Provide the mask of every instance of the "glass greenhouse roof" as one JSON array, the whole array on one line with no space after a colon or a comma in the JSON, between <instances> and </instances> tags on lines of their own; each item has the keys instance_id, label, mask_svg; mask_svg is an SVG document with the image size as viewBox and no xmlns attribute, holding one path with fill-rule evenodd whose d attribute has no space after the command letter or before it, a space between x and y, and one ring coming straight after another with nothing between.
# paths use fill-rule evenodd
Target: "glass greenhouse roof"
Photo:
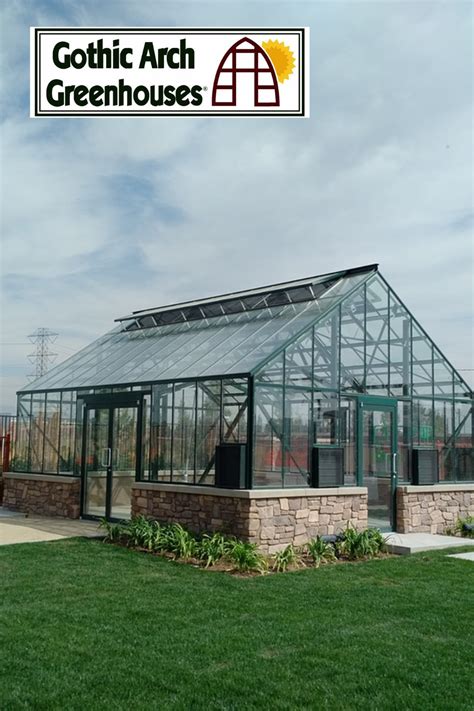
<instances>
[{"instance_id":1,"label":"glass greenhouse roof","mask_svg":"<svg viewBox=\"0 0 474 711\"><path fill-rule=\"evenodd\" d=\"M350 292L373 274L377 268L376 264L365 267L223 296L138 312L119 319L121 324L19 392L125 385L194 378L243 375L251 372L306 328L321 318Z\"/></svg>"}]
</instances>

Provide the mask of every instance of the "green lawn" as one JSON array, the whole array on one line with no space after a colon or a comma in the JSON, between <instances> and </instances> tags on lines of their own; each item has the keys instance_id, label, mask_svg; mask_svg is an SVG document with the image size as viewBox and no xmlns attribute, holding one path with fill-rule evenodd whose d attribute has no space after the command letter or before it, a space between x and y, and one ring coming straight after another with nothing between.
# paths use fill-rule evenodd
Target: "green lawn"
<instances>
[{"instance_id":1,"label":"green lawn","mask_svg":"<svg viewBox=\"0 0 474 711\"><path fill-rule=\"evenodd\" d=\"M247 579L202 570L93 541L77 540L0 547L0 709L82 709L209 709L364 709L471 711L474 707L474 563L447 558L445 552L330 566L319 569Z\"/></svg>"}]
</instances>

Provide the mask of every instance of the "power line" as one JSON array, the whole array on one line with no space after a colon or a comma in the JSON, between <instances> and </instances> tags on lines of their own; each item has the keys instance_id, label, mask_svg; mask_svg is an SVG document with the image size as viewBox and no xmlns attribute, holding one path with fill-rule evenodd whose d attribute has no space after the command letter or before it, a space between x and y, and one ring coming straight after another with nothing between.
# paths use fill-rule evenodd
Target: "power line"
<instances>
[{"instance_id":1,"label":"power line","mask_svg":"<svg viewBox=\"0 0 474 711\"><path fill-rule=\"evenodd\" d=\"M49 350L49 344L54 343L58 336L58 334L46 328L38 328L34 333L28 336L29 340L36 345L36 349L34 353L28 355L28 358L35 367L35 372L28 375L31 380L35 380L44 375L48 371L50 363L53 363L57 356L57 353L54 353Z\"/></svg>"},{"instance_id":2,"label":"power line","mask_svg":"<svg viewBox=\"0 0 474 711\"><path fill-rule=\"evenodd\" d=\"M25 346L30 345L31 341L29 342L0 342L0 346ZM79 349L75 348L71 348L66 346L62 344L61 345L57 344L56 343L56 347L60 349L69 351L75 353Z\"/></svg>"}]
</instances>

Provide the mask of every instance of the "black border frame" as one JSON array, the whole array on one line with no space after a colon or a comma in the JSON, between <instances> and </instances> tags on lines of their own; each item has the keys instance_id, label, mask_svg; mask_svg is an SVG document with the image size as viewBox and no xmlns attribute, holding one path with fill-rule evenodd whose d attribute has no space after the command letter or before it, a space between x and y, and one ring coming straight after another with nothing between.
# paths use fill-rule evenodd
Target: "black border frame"
<instances>
[{"instance_id":1,"label":"black border frame","mask_svg":"<svg viewBox=\"0 0 474 711\"><path fill-rule=\"evenodd\" d=\"M215 116L250 117L259 116L274 117L278 116L308 118L305 113L307 102L305 87L306 78L305 74L306 42L307 28L301 27L230 28L215 27L211 28L161 28L97 27L91 28L35 27L35 40L34 71L35 78L34 97L34 112L33 117L60 117L64 116L79 117L114 117L137 116L143 117L176 116L207 117ZM300 71L298 93L298 102L300 107L298 111L282 111L272 110L241 112L237 110L217 111L120 111L107 112L103 111L92 112L88 111L43 111L40 107L41 65L41 35L47 33L53 34L66 32L79 34L113 32L114 30L118 33L157 34L178 34L182 33L197 34L209 34L225 32L229 34L258 33L290 33L297 34L299 39Z\"/></svg>"}]
</instances>

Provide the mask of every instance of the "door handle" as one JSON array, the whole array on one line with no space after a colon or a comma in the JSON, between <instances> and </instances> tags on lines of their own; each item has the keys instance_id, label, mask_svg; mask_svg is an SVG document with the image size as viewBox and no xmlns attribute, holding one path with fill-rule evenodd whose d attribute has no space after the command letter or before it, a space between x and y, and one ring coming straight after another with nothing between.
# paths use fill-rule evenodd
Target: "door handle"
<instances>
[{"instance_id":1,"label":"door handle","mask_svg":"<svg viewBox=\"0 0 474 711\"><path fill-rule=\"evenodd\" d=\"M394 452L392 456L392 474L394 477L397 473L397 453Z\"/></svg>"},{"instance_id":2,"label":"door handle","mask_svg":"<svg viewBox=\"0 0 474 711\"><path fill-rule=\"evenodd\" d=\"M103 448L102 453L102 457L101 466L107 468L111 466L111 453L112 455L111 448L106 447L108 448Z\"/></svg>"}]
</instances>

